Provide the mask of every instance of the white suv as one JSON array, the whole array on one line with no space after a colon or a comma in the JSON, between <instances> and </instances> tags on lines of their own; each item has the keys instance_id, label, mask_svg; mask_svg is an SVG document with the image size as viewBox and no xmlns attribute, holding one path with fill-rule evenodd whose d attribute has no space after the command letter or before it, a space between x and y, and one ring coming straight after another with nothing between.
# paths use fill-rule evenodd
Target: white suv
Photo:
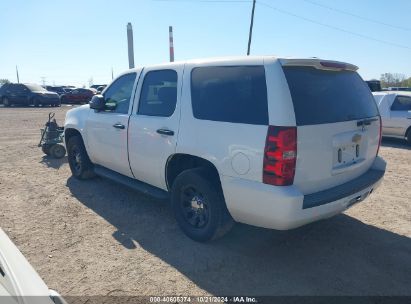
<instances>
[{"instance_id":1,"label":"white suv","mask_svg":"<svg viewBox=\"0 0 411 304\"><path fill-rule=\"evenodd\" d=\"M282 59L266 56L191 61L178 63L169 63L130 70L120 76L105 89L102 96L94 96L90 104L68 111L65 123L65 137L70 167L74 176L81 179L92 177L95 173L157 197L170 197L173 210L178 223L186 235L197 241L205 241L219 237L230 229L234 221L274 229L290 229L337 214L367 197L380 183L385 172L385 163L378 155L381 133L381 122L378 110L368 87L356 72L356 65L318 59Z\"/></svg>"},{"instance_id":2,"label":"white suv","mask_svg":"<svg viewBox=\"0 0 411 304\"><path fill-rule=\"evenodd\" d=\"M411 92L392 91L388 92L374 92L373 94L382 118L382 135L385 137L391 137L405 139L411 146Z\"/></svg>"}]
</instances>

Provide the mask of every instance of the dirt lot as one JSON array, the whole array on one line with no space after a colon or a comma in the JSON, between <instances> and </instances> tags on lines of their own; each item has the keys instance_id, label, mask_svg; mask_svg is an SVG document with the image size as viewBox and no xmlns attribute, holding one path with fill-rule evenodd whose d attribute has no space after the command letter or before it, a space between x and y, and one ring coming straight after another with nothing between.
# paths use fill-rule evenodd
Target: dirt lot
<instances>
[{"instance_id":1,"label":"dirt lot","mask_svg":"<svg viewBox=\"0 0 411 304\"><path fill-rule=\"evenodd\" d=\"M179 230L166 202L154 200L102 179L81 182L72 178L66 159L54 160L44 156L38 147L39 129L45 122L49 109L21 108L0 108L0 225L8 234L50 287L65 295L244 295L411 295L411 149L400 141L384 140L380 153L388 163L387 173L382 186L369 199L339 216L292 231L278 232L238 224L225 238L209 244L198 244L185 237ZM57 110L57 120L62 123L66 111L71 108L66 106Z\"/></svg>"}]
</instances>

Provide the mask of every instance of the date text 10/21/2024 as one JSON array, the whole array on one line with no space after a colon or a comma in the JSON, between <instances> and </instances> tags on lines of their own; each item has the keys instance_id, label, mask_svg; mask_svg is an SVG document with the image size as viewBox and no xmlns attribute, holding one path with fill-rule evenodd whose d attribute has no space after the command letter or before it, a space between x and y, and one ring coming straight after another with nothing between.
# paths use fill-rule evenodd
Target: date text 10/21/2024
<instances>
[{"instance_id":1,"label":"date text 10/21/2024","mask_svg":"<svg viewBox=\"0 0 411 304\"><path fill-rule=\"evenodd\" d=\"M160 296L156 297L154 296L149 299L150 303L192 303L190 302L199 303L258 303L257 299L253 297L235 296L230 297L202 296L197 296L193 297L189 296Z\"/></svg>"}]
</instances>

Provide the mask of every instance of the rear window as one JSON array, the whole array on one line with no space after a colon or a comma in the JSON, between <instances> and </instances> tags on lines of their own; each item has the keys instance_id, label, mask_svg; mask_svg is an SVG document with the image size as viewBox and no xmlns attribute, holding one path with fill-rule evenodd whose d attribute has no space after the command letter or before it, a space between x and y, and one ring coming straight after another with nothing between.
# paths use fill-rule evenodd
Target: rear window
<instances>
[{"instance_id":1,"label":"rear window","mask_svg":"<svg viewBox=\"0 0 411 304\"><path fill-rule=\"evenodd\" d=\"M191 76L191 89L193 113L194 117L198 119L237 123L264 125L268 125L268 115L267 92L264 66L225 66L223 67L200 67L193 69Z\"/></svg>"},{"instance_id":2,"label":"rear window","mask_svg":"<svg viewBox=\"0 0 411 304\"><path fill-rule=\"evenodd\" d=\"M356 72L350 71L333 71L321 70L310 67L283 67L293 101L297 125L306 125L321 124L355 120L379 115L378 109L371 93L367 85Z\"/></svg>"}]
</instances>

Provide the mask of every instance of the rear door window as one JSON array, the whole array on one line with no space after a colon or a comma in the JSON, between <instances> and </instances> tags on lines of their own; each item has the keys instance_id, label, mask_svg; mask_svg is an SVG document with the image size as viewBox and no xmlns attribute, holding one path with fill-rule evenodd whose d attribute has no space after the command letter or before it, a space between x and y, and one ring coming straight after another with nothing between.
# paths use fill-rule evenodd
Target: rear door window
<instances>
[{"instance_id":1,"label":"rear door window","mask_svg":"<svg viewBox=\"0 0 411 304\"><path fill-rule=\"evenodd\" d=\"M331 123L346 121L356 120L379 115L378 109L371 93L367 85L356 72L350 71L334 71L320 70L313 67L283 67L290 91L294 107L297 125L309 125Z\"/></svg>"},{"instance_id":2,"label":"rear door window","mask_svg":"<svg viewBox=\"0 0 411 304\"><path fill-rule=\"evenodd\" d=\"M223 67L200 67L192 69L191 78L191 90L193 113L194 117L198 119L207 120L249 124L268 125L268 116L267 93L265 71L263 66L225 66Z\"/></svg>"},{"instance_id":3,"label":"rear door window","mask_svg":"<svg viewBox=\"0 0 411 304\"><path fill-rule=\"evenodd\" d=\"M391 107L391 110L394 111L411 111L411 97L405 96L397 96L394 101Z\"/></svg>"},{"instance_id":4,"label":"rear door window","mask_svg":"<svg viewBox=\"0 0 411 304\"><path fill-rule=\"evenodd\" d=\"M151 116L170 117L174 113L177 100L177 82L178 78L176 70L159 70L157 71L151 71L146 74L141 91L139 103L138 114L143 115Z\"/></svg>"}]
</instances>

